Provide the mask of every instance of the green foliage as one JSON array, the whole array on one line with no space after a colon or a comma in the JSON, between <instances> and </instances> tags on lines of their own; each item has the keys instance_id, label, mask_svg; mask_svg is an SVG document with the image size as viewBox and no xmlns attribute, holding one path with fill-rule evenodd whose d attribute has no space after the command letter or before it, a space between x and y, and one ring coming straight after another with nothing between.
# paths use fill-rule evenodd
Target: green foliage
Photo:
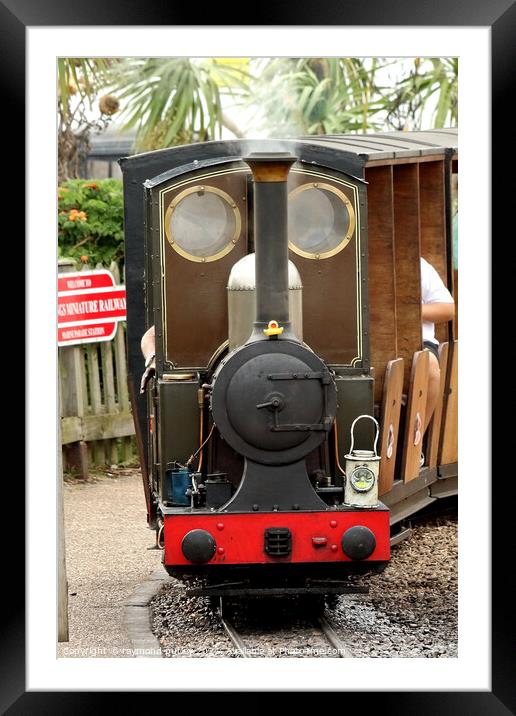
<instances>
[{"instance_id":1,"label":"green foliage","mask_svg":"<svg viewBox=\"0 0 516 716\"><path fill-rule=\"evenodd\" d=\"M92 100L98 90L105 84L108 71L114 60L102 58L59 58L57 63L58 79L58 100L61 112L65 115L70 114L70 99L75 96L82 100L88 100L91 110Z\"/></svg>"},{"instance_id":2,"label":"green foliage","mask_svg":"<svg viewBox=\"0 0 516 716\"><path fill-rule=\"evenodd\" d=\"M261 129L266 129L270 136L322 135L379 129L380 125L373 116L380 108L371 100L378 97L376 74L381 65L374 57L369 62L356 58L267 58L254 61L252 68L256 79L250 83L244 102L250 107L254 107L262 119Z\"/></svg>"},{"instance_id":3,"label":"green foliage","mask_svg":"<svg viewBox=\"0 0 516 716\"><path fill-rule=\"evenodd\" d=\"M414 58L410 59L372 58L266 58L252 60L250 66L253 75L247 87L241 94L244 105L256 111L252 122L271 136L327 135L344 133L398 130L413 130L457 125L458 58Z\"/></svg>"},{"instance_id":4,"label":"green foliage","mask_svg":"<svg viewBox=\"0 0 516 716\"><path fill-rule=\"evenodd\" d=\"M76 260L78 264L87 263L91 266L96 266L98 262L107 267L113 260L121 264L124 255L123 234L123 204L122 181L115 179L91 180L75 180L65 181L58 189L58 238L59 254Z\"/></svg>"},{"instance_id":5,"label":"green foliage","mask_svg":"<svg viewBox=\"0 0 516 716\"><path fill-rule=\"evenodd\" d=\"M58 62L58 105L61 117L59 155L67 160L61 162L59 176L65 178L78 177L78 155L80 148L74 138L87 139L90 128L102 129L119 109L124 128L137 128L137 151L147 151L191 142L219 139L223 125L240 138L246 135L223 110L225 95L244 108L246 117L252 112L256 116L248 122L250 136L257 130L265 130L268 136L328 135L332 134L455 126L458 120L457 113L458 58L382 58L318 57L225 58L152 57L128 57L124 58L61 58ZM103 88L110 93L99 101L100 118L92 121L91 114L94 100Z\"/></svg>"},{"instance_id":6,"label":"green foliage","mask_svg":"<svg viewBox=\"0 0 516 716\"><path fill-rule=\"evenodd\" d=\"M88 155L89 140L92 130L103 131L111 121L111 117L118 109L118 100L112 96L102 97L94 110L94 104L97 94L105 84L108 71L117 60L98 58L59 58L57 64L57 103L58 125L58 181L60 182L81 176L81 167Z\"/></svg>"},{"instance_id":7,"label":"green foliage","mask_svg":"<svg viewBox=\"0 0 516 716\"><path fill-rule=\"evenodd\" d=\"M124 107L122 113L126 121L125 128L137 127L137 145L140 150L151 150L201 140L214 139L220 135L223 122L221 95L223 91L232 92L235 86L242 87L245 74L244 65L209 59L198 61L187 58L137 58L127 58L114 68L110 83Z\"/></svg>"},{"instance_id":8,"label":"green foliage","mask_svg":"<svg viewBox=\"0 0 516 716\"><path fill-rule=\"evenodd\" d=\"M458 119L458 58L415 58L403 76L394 86L382 88L381 105L387 114L386 121L389 129L422 129L424 112L429 116L431 109L431 128L440 128L457 125Z\"/></svg>"}]
</instances>

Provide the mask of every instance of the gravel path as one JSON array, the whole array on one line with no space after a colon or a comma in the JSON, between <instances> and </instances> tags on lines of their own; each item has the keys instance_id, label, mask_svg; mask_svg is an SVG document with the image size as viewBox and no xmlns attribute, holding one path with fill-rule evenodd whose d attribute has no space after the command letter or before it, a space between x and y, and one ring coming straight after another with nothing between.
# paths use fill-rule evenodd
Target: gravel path
<instances>
[{"instance_id":1,"label":"gravel path","mask_svg":"<svg viewBox=\"0 0 516 716\"><path fill-rule=\"evenodd\" d=\"M326 616L355 657L407 657L440 658L457 657L457 522L454 517L432 518L414 527L412 537L393 548L391 562L384 572L367 578L370 593L337 597L335 606L326 610ZM186 597L184 584L171 579L151 602L153 631L161 643L164 657L238 657L208 599L196 597ZM298 613L294 602L285 600L283 610L270 609L259 600L249 602L235 620L235 625L248 646L256 648L255 657L330 657L334 655L316 630Z\"/></svg>"},{"instance_id":2,"label":"gravel path","mask_svg":"<svg viewBox=\"0 0 516 716\"><path fill-rule=\"evenodd\" d=\"M113 469L86 482L66 481L64 487L65 533L69 604L69 629L70 641L58 644L58 657L132 657L132 647L123 628L123 602L161 563L161 552L146 549L154 544L154 533L147 529L144 493L139 469Z\"/></svg>"},{"instance_id":3,"label":"gravel path","mask_svg":"<svg viewBox=\"0 0 516 716\"><path fill-rule=\"evenodd\" d=\"M141 475L139 469L113 469L86 482L67 481L64 488L67 570L69 594L70 641L58 645L58 657L133 657L133 650L123 625L124 600L161 565L161 552L147 549L154 544L154 535L147 529ZM368 578L369 594L340 596L332 608L326 610L326 616L355 657L411 657L444 658L457 656L457 520L451 517L428 519L414 527L412 537L393 548L391 562L384 572ZM185 585L171 578L152 601L151 622L165 657L240 657L227 636L209 599L185 596ZM332 657L331 648L299 610L296 600L283 600L279 609L277 600L270 606L263 600L251 600L235 612L234 623L254 657Z\"/></svg>"},{"instance_id":4,"label":"gravel path","mask_svg":"<svg viewBox=\"0 0 516 716\"><path fill-rule=\"evenodd\" d=\"M232 611L231 620L245 644L248 656L273 658L292 657L306 658L335 656L335 650L328 643L318 627L300 613L295 598L278 600L261 598L243 602ZM176 580L170 580L151 602L153 632L159 639L164 657L207 657L214 658L225 657L240 658L239 652L229 639L215 609L207 598L188 597L184 594L185 588Z\"/></svg>"},{"instance_id":5,"label":"gravel path","mask_svg":"<svg viewBox=\"0 0 516 716\"><path fill-rule=\"evenodd\" d=\"M441 518L416 526L411 538L393 548L391 562L383 573L369 578L370 590L369 595L352 595L340 597L336 606L329 614L336 630L356 657L417 657L436 658L457 657L458 625L457 536L457 520L450 518Z\"/></svg>"}]
</instances>

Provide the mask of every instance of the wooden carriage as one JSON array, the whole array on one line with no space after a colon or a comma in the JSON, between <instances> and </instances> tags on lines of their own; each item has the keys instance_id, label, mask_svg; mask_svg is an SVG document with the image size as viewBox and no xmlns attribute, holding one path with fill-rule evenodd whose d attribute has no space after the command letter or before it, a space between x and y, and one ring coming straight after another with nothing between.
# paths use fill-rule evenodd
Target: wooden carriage
<instances>
[{"instance_id":1,"label":"wooden carriage","mask_svg":"<svg viewBox=\"0 0 516 716\"><path fill-rule=\"evenodd\" d=\"M426 355L421 350L421 294L420 255L432 264L454 296L454 280L452 248L452 176L458 172L457 130L447 129L412 133L398 132L374 136L374 144L365 148L365 177L368 184L369 284L371 342L371 361L375 369L375 402L379 405L382 426L380 492L383 501L391 507L392 521L397 520L439 497L457 493L458 433L457 371L458 345L455 335L456 322L435 327L440 342L441 396L428 429L424 466L420 466L421 444L415 444L416 421L425 409L427 372Z\"/></svg>"},{"instance_id":2,"label":"wooden carriage","mask_svg":"<svg viewBox=\"0 0 516 716\"><path fill-rule=\"evenodd\" d=\"M349 427L356 414L367 413L378 416L381 428L380 498L391 510L391 525L436 499L457 492L457 343L452 322L440 330L441 397L428 431L423 468L419 463L423 446L416 433L424 418L427 389L428 355L422 344L420 255L432 263L453 295L452 244L452 176L457 170L457 130L449 129L423 132L313 137L282 141L280 146L300 159L290 172L289 189L293 225L303 232L303 220L311 221L309 194L320 196L334 218L344 211L346 218L335 230L336 241L323 252L312 252L291 241L290 259L298 269L303 286L303 341L335 370L339 392L339 438L336 456L313 456L334 471L349 449ZM155 493L160 494L166 463L189 458L211 427L209 415L197 401L201 382L228 348L228 275L237 261L253 251L251 171L240 159L251 149L275 148L277 141L259 142L212 142L139 155L121 160L124 177L129 360L129 375L150 523L155 519ZM207 257L177 241L171 220L188 201L202 197L223 207L228 237ZM139 339L151 324L156 325L157 379L153 398L136 395L143 366ZM238 466L215 436L206 455L206 463L238 472ZM315 213L324 204L313 204Z\"/></svg>"}]
</instances>

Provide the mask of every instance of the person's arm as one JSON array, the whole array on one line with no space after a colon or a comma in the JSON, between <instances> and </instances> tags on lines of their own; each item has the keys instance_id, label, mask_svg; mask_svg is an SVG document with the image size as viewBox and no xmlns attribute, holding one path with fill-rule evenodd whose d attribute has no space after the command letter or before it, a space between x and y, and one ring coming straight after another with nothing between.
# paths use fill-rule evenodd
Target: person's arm
<instances>
[{"instance_id":1,"label":"person's arm","mask_svg":"<svg viewBox=\"0 0 516 716\"><path fill-rule=\"evenodd\" d=\"M146 362L150 356L155 356L155 327L153 324L146 332L143 336L141 340L141 350Z\"/></svg>"},{"instance_id":2,"label":"person's arm","mask_svg":"<svg viewBox=\"0 0 516 716\"><path fill-rule=\"evenodd\" d=\"M455 304L447 302L436 302L430 303L422 304L422 320L436 324L447 322L454 319L455 312Z\"/></svg>"},{"instance_id":3,"label":"person's arm","mask_svg":"<svg viewBox=\"0 0 516 716\"><path fill-rule=\"evenodd\" d=\"M436 324L443 323L453 320L455 313L455 304L452 296L434 267L421 257L421 276L422 284L421 288L422 310L422 321L428 323Z\"/></svg>"},{"instance_id":4,"label":"person's arm","mask_svg":"<svg viewBox=\"0 0 516 716\"><path fill-rule=\"evenodd\" d=\"M155 328L153 324L146 332L143 336L141 342L141 348L145 361L145 370L142 376L140 388L140 394L144 393L148 382L155 373Z\"/></svg>"}]
</instances>

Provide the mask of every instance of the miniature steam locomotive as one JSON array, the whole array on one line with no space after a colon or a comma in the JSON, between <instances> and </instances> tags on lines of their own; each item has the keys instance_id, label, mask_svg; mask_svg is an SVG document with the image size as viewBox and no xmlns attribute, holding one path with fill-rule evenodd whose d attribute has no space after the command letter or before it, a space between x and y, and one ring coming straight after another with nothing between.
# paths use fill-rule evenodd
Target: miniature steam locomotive
<instances>
[{"instance_id":1,"label":"miniature steam locomotive","mask_svg":"<svg viewBox=\"0 0 516 716\"><path fill-rule=\"evenodd\" d=\"M426 401L428 352L422 349L421 322L420 255L427 257L453 292L451 244L451 177L457 166L456 130L306 138L296 140L224 141L185 146L121 159L124 177L129 373L149 524L154 529L167 571L174 576L200 575L220 593L245 594L256 590L334 593L350 572L380 569L388 562L393 531L412 513L440 497L457 492L457 343L451 322L440 337L441 398L422 446L418 433ZM150 325L156 326L156 374L144 397L135 394L143 368L139 339Z\"/></svg>"}]
</instances>

